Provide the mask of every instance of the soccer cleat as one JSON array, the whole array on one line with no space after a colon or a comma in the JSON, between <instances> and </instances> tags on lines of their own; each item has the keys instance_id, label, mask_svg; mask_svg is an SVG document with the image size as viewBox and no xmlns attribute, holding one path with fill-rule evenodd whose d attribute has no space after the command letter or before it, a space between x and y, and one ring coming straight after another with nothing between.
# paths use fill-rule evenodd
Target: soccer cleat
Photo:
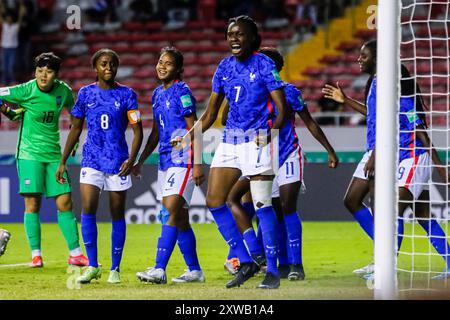
<instances>
[{"instance_id":1,"label":"soccer cleat","mask_svg":"<svg viewBox=\"0 0 450 320\"><path fill-rule=\"evenodd\" d=\"M82 284L86 284L91 282L91 280L98 279L100 279L102 274L102 271L100 267L95 268L97 267L88 266L84 271L83 274L76 279L77 282Z\"/></svg>"},{"instance_id":2,"label":"soccer cleat","mask_svg":"<svg viewBox=\"0 0 450 320\"><path fill-rule=\"evenodd\" d=\"M290 272L290 268L289 265L280 265L279 264L278 269L280 276L281 279L287 279Z\"/></svg>"},{"instance_id":3,"label":"soccer cleat","mask_svg":"<svg viewBox=\"0 0 450 320\"><path fill-rule=\"evenodd\" d=\"M257 288L264 289L275 289L279 288L280 284L280 277L279 275L275 275L270 272L267 272L263 281L259 284Z\"/></svg>"},{"instance_id":4,"label":"soccer cleat","mask_svg":"<svg viewBox=\"0 0 450 320\"><path fill-rule=\"evenodd\" d=\"M304 280L305 278L305 273L302 264L291 264L290 267L290 271L287 278L291 281L300 280Z\"/></svg>"},{"instance_id":5,"label":"soccer cleat","mask_svg":"<svg viewBox=\"0 0 450 320\"><path fill-rule=\"evenodd\" d=\"M245 263L240 266L239 270L234 279L233 279L226 284L226 288L238 287L257 273L260 269L260 268L256 263L252 262L253 263Z\"/></svg>"},{"instance_id":6,"label":"soccer cleat","mask_svg":"<svg viewBox=\"0 0 450 320\"><path fill-rule=\"evenodd\" d=\"M353 270L353 273L356 274L364 274L373 273L374 271L374 264L373 262L361 268Z\"/></svg>"},{"instance_id":7,"label":"soccer cleat","mask_svg":"<svg viewBox=\"0 0 450 320\"><path fill-rule=\"evenodd\" d=\"M192 271L186 270L182 275L177 278L173 278L172 281L173 282L177 283L194 282L205 282L205 277L202 271L200 270L194 270Z\"/></svg>"},{"instance_id":8,"label":"soccer cleat","mask_svg":"<svg viewBox=\"0 0 450 320\"><path fill-rule=\"evenodd\" d=\"M431 279L434 280L444 280L450 278L450 268L446 269L441 273L437 275L432 277Z\"/></svg>"},{"instance_id":9,"label":"soccer cleat","mask_svg":"<svg viewBox=\"0 0 450 320\"><path fill-rule=\"evenodd\" d=\"M237 258L231 258L233 259L226 260L224 264L224 269L230 273L232 275L236 275L238 271L240 266L239 259Z\"/></svg>"},{"instance_id":10,"label":"soccer cleat","mask_svg":"<svg viewBox=\"0 0 450 320\"><path fill-rule=\"evenodd\" d=\"M1 229L0 230L0 256L4 254L6 250L7 245L11 237L11 235L7 230Z\"/></svg>"},{"instance_id":11,"label":"soccer cleat","mask_svg":"<svg viewBox=\"0 0 450 320\"><path fill-rule=\"evenodd\" d=\"M374 281L374 272L370 272L372 273L367 273L361 277L363 278L363 279L367 281Z\"/></svg>"},{"instance_id":12,"label":"soccer cleat","mask_svg":"<svg viewBox=\"0 0 450 320\"><path fill-rule=\"evenodd\" d=\"M111 270L107 281L109 283L116 284L121 283L120 274L119 272L115 270Z\"/></svg>"},{"instance_id":13,"label":"soccer cleat","mask_svg":"<svg viewBox=\"0 0 450 320\"><path fill-rule=\"evenodd\" d=\"M158 284L165 284L167 283L167 279L165 270L161 268L157 268L151 267L145 271L136 273L137 278L142 282L148 282Z\"/></svg>"},{"instance_id":14,"label":"soccer cleat","mask_svg":"<svg viewBox=\"0 0 450 320\"><path fill-rule=\"evenodd\" d=\"M33 268L38 268L43 267L43 261L41 256L34 256L36 257L32 258L32 262L28 265Z\"/></svg>"},{"instance_id":15,"label":"soccer cleat","mask_svg":"<svg viewBox=\"0 0 450 320\"><path fill-rule=\"evenodd\" d=\"M68 264L70 265L79 266L88 266L89 264L88 258L82 254L78 256L70 256L68 260Z\"/></svg>"},{"instance_id":16,"label":"soccer cleat","mask_svg":"<svg viewBox=\"0 0 450 320\"><path fill-rule=\"evenodd\" d=\"M255 262L261 267L266 265L266 260L265 256L261 254L262 255L252 255L252 257L254 261Z\"/></svg>"}]
</instances>

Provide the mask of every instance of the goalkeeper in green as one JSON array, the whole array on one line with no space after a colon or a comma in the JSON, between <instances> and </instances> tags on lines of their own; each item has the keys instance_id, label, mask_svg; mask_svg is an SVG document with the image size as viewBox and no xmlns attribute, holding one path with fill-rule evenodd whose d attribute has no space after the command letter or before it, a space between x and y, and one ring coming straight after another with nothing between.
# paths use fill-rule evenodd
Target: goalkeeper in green
<instances>
[{"instance_id":1,"label":"goalkeeper in green","mask_svg":"<svg viewBox=\"0 0 450 320\"><path fill-rule=\"evenodd\" d=\"M73 95L70 87L62 81L57 79L61 59L52 53L43 53L35 58L35 79L16 86L0 88L0 98L1 112L12 120L20 120L21 124L18 136L16 159L19 182L19 193L24 197L25 203L24 225L29 245L32 252L32 258L31 267L42 267L43 263L41 251L41 230L39 213L42 195L55 198L59 225L70 251L69 264L83 266L88 265L88 261L81 251L76 218L72 211L71 187L69 181L67 172L65 172L67 182L63 184L58 183L55 178L55 174L58 168L61 156L59 128L59 119L62 108L71 109L74 103ZM2 103L5 102L19 105L19 109L12 109Z\"/></svg>"}]
</instances>

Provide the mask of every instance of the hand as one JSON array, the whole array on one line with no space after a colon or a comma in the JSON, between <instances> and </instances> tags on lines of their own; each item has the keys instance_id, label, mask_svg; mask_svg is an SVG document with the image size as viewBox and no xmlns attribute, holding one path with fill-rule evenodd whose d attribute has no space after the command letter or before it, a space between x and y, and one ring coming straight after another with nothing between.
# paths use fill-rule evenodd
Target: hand
<instances>
[{"instance_id":1,"label":"hand","mask_svg":"<svg viewBox=\"0 0 450 320\"><path fill-rule=\"evenodd\" d=\"M184 149L186 147L187 143L184 138L180 136L176 136L175 138L170 141L171 144L174 149L179 150Z\"/></svg>"},{"instance_id":2,"label":"hand","mask_svg":"<svg viewBox=\"0 0 450 320\"><path fill-rule=\"evenodd\" d=\"M61 163L60 164L56 172L56 179L58 183L63 184L67 182L67 180L63 177L65 172L65 165Z\"/></svg>"},{"instance_id":3,"label":"hand","mask_svg":"<svg viewBox=\"0 0 450 320\"><path fill-rule=\"evenodd\" d=\"M333 169L337 167L339 163L339 160L335 152L333 152L328 154L328 167Z\"/></svg>"},{"instance_id":4,"label":"hand","mask_svg":"<svg viewBox=\"0 0 450 320\"><path fill-rule=\"evenodd\" d=\"M267 145L271 142L271 136L270 134L268 135L256 135L254 140L257 146L259 147L263 147Z\"/></svg>"},{"instance_id":5,"label":"hand","mask_svg":"<svg viewBox=\"0 0 450 320\"><path fill-rule=\"evenodd\" d=\"M375 157L373 152L365 165L363 170L366 177L369 178L369 179L374 177L375 175Z\"/></svg>"},{"instance_id":6,"label":"hand","mask_svg":"<svg viewBox=\"0 0 450 320\"><path fill-rule=\"evenodd\" d=\"M120 170L118 174L120 176L125 176L129 175L134 164L134 160L130 159L126 159L122 164L120 168Z\"/></svg>"},{"instance_id":7,"label":"hand","mask_svg":"<svg viewBox=\"0 0 450 320\"><path fill-rule=\"evenodd\" d=\"M139 179L143 178L142 177L141 173L142 165L138 163L134 165L131 170L131 174L137 178Z\"/></svg>"},{"instance_id":8,"label":"hand","mask_svg":"<svg viewBox=\"0 0 450 320\"><path fill-rule=\"evenodd\" d=\"M200 186L205 180L205 178L204 174L202 170L202 166L199 164L195 164L193 168L193 179L196 185L196 186Z\"/></svg>"},{"instance_id":9,"label":"hand","mask_svg":"<svg viewBox=\"0 0 450 320\"><path fill-rule=\"evenodd\" d=\"M345 95L343 91L340 87L338 81L336 84L337 87L336 87L326 84L322 90L322 93L324 93L325 98L331 99L339 103L344 103L346 95Z\"/></svg>"}]
</instances>

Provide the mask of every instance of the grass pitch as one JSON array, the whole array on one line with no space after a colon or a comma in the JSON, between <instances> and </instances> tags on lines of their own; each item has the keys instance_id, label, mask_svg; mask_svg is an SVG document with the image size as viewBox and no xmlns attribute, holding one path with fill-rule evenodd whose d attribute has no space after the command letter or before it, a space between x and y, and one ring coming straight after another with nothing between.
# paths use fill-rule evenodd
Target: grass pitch
<instances>
[{"instance_id":1,"label":"grass pitch","mask_svg":"<svg viewBox=\"0 0 450 320\"><path fill-rule=\"evenodd\" d=\"M353 274L352 270L371 262L373 246L369 239L354 222L305 222L303 226L303 258L306 275L305 281L293 281L283 280L278 290L262 290L255 287L264 279L261 274L247 281L241 288L226 289L224 284L232 278L222 267L227 254L227 247L214 224L194 225L200 262L206 277L206 283L179 284L171 283L171 278L183 273L185 266L182 256L176 246L167 269L168 285L142 284L136 278L134 273L154 264L156 243L162 225L127 225L127 238L121 268L122 284L113 285L106 282L110 265L110 237L111 225L107 223L99 223L99 261L103 266L103 275L99 281L93 280L91 284L77 285L74 280L81 269L67 266L68 253L65 242L56 224L42 224L42 245L44 268L36 269L29 268L30 254L22 224L3 224L12 234L6 253L0 259L0 300L15 299L72 299L95 300L103 299L164 300L209 300L213 299L236 300L347 299L373 299L373 291L368 288L366 281ZM426 239L421 239L421 243L415 245L428 248ZM443 269L444 264L438 257L431 257L441 264ZM405 243L405 249L412 244Z\"/></svg>"}]
</instances>

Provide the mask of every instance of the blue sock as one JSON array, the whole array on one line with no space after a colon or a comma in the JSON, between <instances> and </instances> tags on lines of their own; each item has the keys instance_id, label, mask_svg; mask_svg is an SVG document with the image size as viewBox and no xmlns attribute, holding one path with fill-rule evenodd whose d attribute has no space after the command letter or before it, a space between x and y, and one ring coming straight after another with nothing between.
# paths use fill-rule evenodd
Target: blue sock
<instances>
[{"instance_id":1,"label":"blue sock","mask_svg":"<svg viewBox=\"0 0 450 320\"><path fill-rule=\"evenodd\" d=\"M254 219L253 218L255 214L255 210L253 202L246 202L241 204L244 209L247 213L249 215L250 219Z\"/></svg>"},{"instance_id":2,"label":"blue sock","mask_svg":"<svg viewBox=\"0 0 450 320\"><path fill-rule=\"evenodd\" d=\"M264 247L263 240L261 225L259 224L258 223L257 234L257 240L260 246L263 247Z\"/></svg>"},{"instance_id":3,"label":"blue sock","mask_svg":"<svg viewBox=\"0 0 450 320\"><path fill-rule=\"evenodd\" d=\"M158 240L156 257L156 261L155 268L160 268L165 270L167 266L169 260L174 248L178 236L178 232L176 227L168 225L163 225L162 228L161 234Z\"/></svg>"},{"instance_id":4,"label":"blue sock","mask_svg":"<svg viewBox=\"0 0 450 320\"><path fill-rule=\"evenodd\" d=\"M191 227L184 231L178 231L178 237L177 239L179 248L184 258L186 264L189 268L190 271L197 270L201 270L199 263L197 254L196 249L196 240L195 235Z\"/></svg>"},{"instance_id":5,"label":"blue sock","mask_svg":"<svg viewBox=\"0 0 450 320\"><path fill-rule=\"evenodd\" d=\"M225 204L221 206L214 208L209 208L209 209L213 216L219 230L222 236L230 247L235 249L236 255L239 260L241 265L244 263L249 263L253 262L253 260L248 252L233 216L231 211L228 206Z\"/></svg>"},{"instance_id":6,"label":"blue sock","mask_svg":"<svg viewBox=\"0 0 450 320\"><path fill-rule=\"evenodd\" d=\"M397 251L400 251L401 246L403 238L404 232L404 220L403 218L399 218L397 219L398 223L397 232L398 233L397 242Z\"/></svg>"},{"instance_id":7,"label":"blue sock","mask_svg":"<svg viewBox=\"0 0 450 320\"><path fill-rule=\"evenodd\" d=\"M278 233L277 231L278 237L279 252L278 259L279 265L281 265L285 266L289 264L288 251L287 247L288 245L288 241L286 227L284 219L278 223Z\"/></svg>"},{"instance_id":8,"label":"blue sock","mask_svg":"<svg viewBox=\"0 0 450 320\"><path fill-rule=\"evenodd\" d=\"M450 268L450 248L446 239L446 236L442 228L439 224L435 219L431 219L430 221L426 221L422 220L418 223L424 228L428 235L431 243L436 250L444 259L446 263L447 269Z\"/></svg>"},{"instance_id":9,"label":"blue sock","mask_svg":"<svg viewBox=\"0 0 450 320\"><path fill-rule=\"evenodd\" d=\"M373 241L374 237L374 219L368 207L363 207L363 208L359 210L355 213L353 215L354 219L359 223L362 228L368 235Z\"/></svg>"},{"instance_id":10,"label":"blue sock","mask_svg":"<svg viewBox=\"0 0 450 320\"><path fill-rule=\"evenodd\" d=\"M111 270L115 270L120 272L120 263L122 258L123 248L125 243L126 233L126 224L125 219L120 219L122 220L112 221L111 243L111 247L112 261Z\"/></svg>"},{"instance_id":11,"label":"blue sock","mask_svg":"<svg viewBox=\"0 0 450 320\"><path fill-rule=\"evenodd\" d=\"M229 260L233 258L236 258L237 256L235 249L231 247L229 247L229 254L228 252L227 260Z\"/></svg>"},{"instance_id":12,"label":"blue sock","mask_svg":"<svg viewBox=\"0 0 450 320\"><path fill-rule=\"evenodd\" d=\"M267 264L267 272L278 276L277 262L278 256L277 229L277 223L278 225L276 214L272 206L268 206L256 210L256 213L260 221L261 228L263 235L263 241L264 245Z\"/></svg>"},{"instance_id":13,"label":"blue sock","mask_svg":"<svg viewBox=\"0 0 450 320\"><path fill-rule=\"evenodd\" d=\"M253 227L252 227L243 232L243 236L247 245L248 248L251 255L262 255L263 253L263 247L258 243L255 231L254 231Z\"/></svg>"},{"instance_id":14,"label":"blue sock","mask_svg":"<svg viewBox=\"0 0 450 320\"><path fill-rule=\"evenodd\" d=\"M85 247L89 262L89 266L97 268L98 266L97 239L98 234L96 220L96 215L92 214L82 213L81 218L81 230Z\"/></svg>"},{"instance_id":15,"label":"blue sock","mask_svg":"<svg viewBox=\"0 0 450 320\"><path fill-rule=\"evenodd\" d=\"M287 231L288 244L287 246L289 261L290 264L302 264L302 226L301 221L297 212L286 214L284 217L285 224Z\"/></svg>"}]
</instances>

